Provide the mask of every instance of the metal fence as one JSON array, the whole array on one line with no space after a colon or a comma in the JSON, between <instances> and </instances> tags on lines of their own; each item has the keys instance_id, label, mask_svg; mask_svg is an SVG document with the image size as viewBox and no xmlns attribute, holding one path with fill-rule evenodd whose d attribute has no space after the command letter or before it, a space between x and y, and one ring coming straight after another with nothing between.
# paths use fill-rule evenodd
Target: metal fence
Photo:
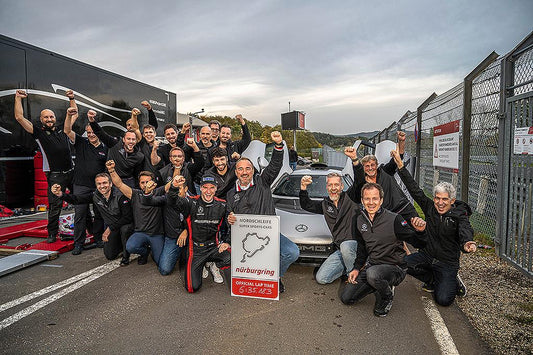
<instances>
[{"instance_id":1,"label":"metal fence","mask_svg":"<svg viewBox=\"0 0 533 355\"><path fill-rule=\"evenodd\" d=\"M371 139L375 144L387 139L395 141L397 128L401 128L407 134L406 153L416 158L416 180L428 194L437 182L444 181L452 183L457 189L459 199L469 203L473 211L471 222L476 232L482 233L494 240L499 255L529 275L533 276L532 218L533 214L533 133L531 137L531 150L529 154L517 154L513 149L516 128L533 126L533 32L506 56L499 56L493 52L457 85L440 95L432 94L414 111L409 110L397 121L388 126ZM459 120L459 169L442 168L433 166L434 143L434 127Z\"/></svg>"}]
</instances>

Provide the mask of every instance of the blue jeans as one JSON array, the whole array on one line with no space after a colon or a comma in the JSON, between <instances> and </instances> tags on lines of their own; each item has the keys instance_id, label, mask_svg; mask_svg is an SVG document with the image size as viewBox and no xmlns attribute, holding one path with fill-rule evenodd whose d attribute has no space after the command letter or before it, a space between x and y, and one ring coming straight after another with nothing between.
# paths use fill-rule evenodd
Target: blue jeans
<instances>
[{"instance_id":1,"label":"blue jeans","mask_svg":"<svg viewBox=\"0 0 533 355\"><path fill-rule=\"evenodd\" d=\"M150 246L152 251L152 256L154 260L157 265L159 264L160 256L164 246L165 242L165 237L162 235L149 235L145 233L141 232L134 232L127 241L126 248L128 252L132 254L147 255L149 251L147 246Z\"/></svg>"},{"instance_id":2,"label":"blue jeans","mask_svg":"<svg viewBox=\"0 0 533 355\"><path fill-rule=\"evenodd\" d=\"M289 162L289 165L290 167L293 171L296 170L297 166L297 162Z\"/></svg>"},{"instance_id":3,"label":"blue jeans","mask_svg":"<svg viewBox=\"0 0 533 355\"><path fill-rule=\"evenodd\" d=\"M442 306L448 306L452 304L456 296L458 286L456 278L459 268L460 267L444 263L423 252L416 252L405 257L408 267L408 274L426 283L434 285L434 298L436 303Z\"/></svg>"},{"instance_id":4,"label":"blue jeans","mask_svg":"<svg viewBox=\"0 0 533 355\"><path fill-rule=\"evenodd\" d=\"M340 248L331 254L321 265L316 275L316 281L320 284L327 284L332 282L344 274L347 274L352 271L357 251L357 241L353 240L346 240L341 243Z\"/></svg>"},{"instance_id":5,"label":"blue jeans","mask_svg":"<svg viewBox=\"0 0 533 355\"><path fill-rule=\"evenodd\" d=\"M279 271L281 279L291 264L298 259L300 253L299 249L295 243L294 243L286 237L280 233L280 269Z\"/></svg>"},{"instance_id":6,"label":"blue jeans","mask_svg":"<svg viewBox=\"0 0 533 355\"><path fill-rule=\"evenodd\" d=\"M177 245L177 239L170 238L165 236L164 240L164 244L163 249L161 253L158 265L158 268L161 275L169 275L173 270L181 253L182 248Z\"/></svg>"}]
</instances>

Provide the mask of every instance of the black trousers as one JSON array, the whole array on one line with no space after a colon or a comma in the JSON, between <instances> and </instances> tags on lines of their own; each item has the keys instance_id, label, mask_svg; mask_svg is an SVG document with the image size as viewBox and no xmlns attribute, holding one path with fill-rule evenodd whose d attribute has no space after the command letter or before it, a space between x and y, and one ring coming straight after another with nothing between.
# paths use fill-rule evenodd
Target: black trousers
<instances>
[{"instance_id":1,"label":"black trousers","mask_svg":"<svg viewBox=\"0 0 533 355\"><path fill-rule=\"evenodd\" d=\"M49 207L48 212L48 219L47 230L49 236L57 236L59 229L59 224L58 222L62 207L63 201L58 197L51 192L51 186L58 183L61 187L64 194L67 187L72 191L72 184L73 170L67 173L61 172L47 172L46 174L48 185L48 191L47 191Z\"/></svg>"},{"instance_id":2,"label":"black trousers","mask_svg":"<svg viewBox=\"0 0 533 355\"><path fill-rule=\"evenodd\" d=\"M124 258L129 258L130 254L126 249L126 242L133 232L133 224L127 224L122 226L119 230L112 231L109 236L107 242L104 242L104 247L103 249L105 257L109 260L113 260L122 252Z\"/></svg>"},{"instance_id":3,"label":"black trousers","mask_svg":"<svg viewBox=\"0 0 533 355\"><path fill-rule=\"evenodd\" d=\"M211 245L202 247L194 245L189 245L188 250L187 265L185 273L185 287L188 292L192 293L198 291L202 284L202 270L206 262L215 262L216 266L224 273L224 277L228 286L231 281L231 271L230 267L231 263L231 255L228 249L219 254L217 245L214 243Z\"/></svg>"},{"instance_id":4,"label":"black trousers","mask_svg":"<svg viewBox=\"0 0 533 355\"><path fill-rule=\"evenodd\" d=\"M104 228L104 223L98 209L93 207L94 220L90 212L89 204L74 205L75 214L74 221L74 246L83 246L86 238L86 228L94 235L94 241L97 242L102 240L102 235ZM74 184L73 189L74 194L79 195L89 194L95 191L95 188Z\"/></svg>"}]
</instances>

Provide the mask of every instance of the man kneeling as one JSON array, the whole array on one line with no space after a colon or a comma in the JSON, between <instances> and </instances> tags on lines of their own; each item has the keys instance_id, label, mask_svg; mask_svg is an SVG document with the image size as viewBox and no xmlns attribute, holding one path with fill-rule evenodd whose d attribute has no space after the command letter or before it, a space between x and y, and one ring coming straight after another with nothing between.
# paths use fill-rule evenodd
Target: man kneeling
<instances>
[{"instance_id":1,"label":"man kneeling","mask_svg":"<svg viewBox=\"0 0 533 355\"><path fill-rule=\"evenodd\" d=\"M383 317L387 315L392 306L394 287L400 284L405 277L407 266L404 260L405 254L403 247L403 240L415 246L423 246L425 233L425 222L419 217L412 218L411 223L417 232L415 232L401 216L385 209L381 208L384 192L380 185L375 183L366 183L361 190L362 201L364 208L362 213L354 218L353 228L355 237L358 243L357 248L357 255L354 265L354 270L349 273L348 282L341 294L341 301L345 304L352 304L360 300L370 293L375 293L375 300L374 315Z\"/></svg>"},{"instance_id":2,"label":"man kneeling","mask_svg":"<svg viewBox=\"0 0 533 355\"><path fill-rule=\"evenodd\" d=\"M218 268L223 271L224 277L228 286L231 280L231 274L230 265L231 261L230 246L226 240L227 236L220 233L220 227L225 215L226 205L225 201L214 197L218 186L214 176L204 175L200 182L201 195L188 198L184 198L185 180L183 176L175 176L168 194L174 199L188 201L181 204L188 206L189 211L184 211L184 215L189 214L187 219L188 237L182 235L178 240L179 247L189 243L187 248L188 254L185 275L185 287L189 293L193 293L199 290L202 284L202 271L206 262L215 262Z\"/></svg>"}]
</instances>

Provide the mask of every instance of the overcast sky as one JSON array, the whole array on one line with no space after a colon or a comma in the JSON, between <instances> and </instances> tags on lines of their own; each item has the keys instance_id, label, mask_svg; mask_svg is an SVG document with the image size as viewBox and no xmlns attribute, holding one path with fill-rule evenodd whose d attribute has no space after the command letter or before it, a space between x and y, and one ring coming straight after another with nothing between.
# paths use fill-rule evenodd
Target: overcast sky
<instances>
[{"instance_id":1,"label":"overcast sky","mask_svg":"<svg viewBox=\"0 0 533 355\"><path fill-rule=\"evenodd\" d=\"M208 114L234 115L240 112L247 118L271 125L280 124L280 113L287 111L289 100L292 108L306 112L306 127L313 131L343 134L382 129L399 119L408 110L413 110L434 92L441 93L456 85L481 61L494 50L501 55L507 53L532 31L533 0L361 1L179 1L175 0L147 1L55 1L1 0L0 33L61 54L147 83L177 93L179 112L192 112L204 108Z\"/></svg>"}]
</instances>

